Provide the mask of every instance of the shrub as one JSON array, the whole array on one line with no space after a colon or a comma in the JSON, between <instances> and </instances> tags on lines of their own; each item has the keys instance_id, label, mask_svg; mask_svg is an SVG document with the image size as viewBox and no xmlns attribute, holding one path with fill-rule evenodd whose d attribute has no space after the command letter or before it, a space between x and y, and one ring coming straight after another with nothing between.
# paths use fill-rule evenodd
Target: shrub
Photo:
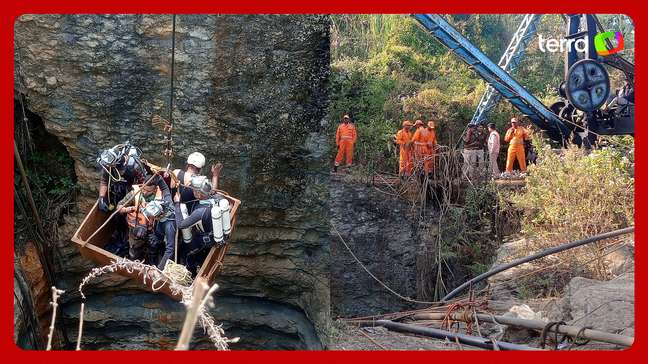
<instances>
[{"instance_id":1,"label":"shrub","mask_svg":"<svg viewBox=\"0 0 648 364\"><path fill-rule=\"evenodd\" d=\"M604 148L587 154L585 150L572 146L557 153L535 138L534 143L538 152L538 163L529 167L526 188L519 194L512 196L513 204L524 211L522 223L523 233L531 240L532 248L538 250L594 235L629 226L634 224L634 185L632 155L623 148ZM601 270L600 249L605 242L601 242L566 252L557 256L560 262L572 267L583 267L583 273L594 278L606 278L605 268Z\"/></svg>"}]
</instances>

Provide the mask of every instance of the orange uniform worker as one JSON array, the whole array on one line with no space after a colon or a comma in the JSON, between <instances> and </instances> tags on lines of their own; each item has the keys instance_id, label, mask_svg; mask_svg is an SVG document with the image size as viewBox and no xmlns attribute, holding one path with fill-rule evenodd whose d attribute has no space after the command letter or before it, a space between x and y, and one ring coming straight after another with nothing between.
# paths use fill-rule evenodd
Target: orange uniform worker
<instances>
[{"instance_id":1,"label":"orange uniform worker","mask_svg":"<svg viewBox=\"0 0 648 364\"><path fill-rule=\"evenodd\" d=\"M354 145L357 139L356 129L349 116L350 115L344 115L342 124L338 126L336 134L336 145L338 148L338 152L335 159L334 171L337 172L337 168L346 156L346 165L351 167L352 163Z\"/></svg>"},{"instance_id":2,"label":"orange uniform worker","mask_svg":"<svg viewBox=\"0 0 648 364\"><path fill-rule=\"evenodd\" d=\"M399 176L410 176L413 168L412 157L411 142L412 134L410 130L413 125L408 119L402 123L402 129L398 131L395 137L395 143L400 146L399 161Z\"/></svg>"},{"instance_id":3,"label":"orange uniform worker","mask_svg":"<svg viewBox=\"0 0 648 364\"><path fill-rule=\"evenodd\" d=\"M429 157L425 164L425 169L426 173L430 173L434 169L437 140L435 129L435 121L428 121L427 128L428 132L429 132L427 140L428 140L428 147Z\"/></svg>"},{"instance_id":4,"label":"orange uniform worker","mask_svg":"<svg viewBox=\"0 0 648 364\"><path fill-rule=\"evenodd\" d=\"M517 118L511 118L511 128L508 129L505 136L505 141L509 143L506 166L506 172L512 172L515 159L517 159L522 173L526 173L526 165L524 145L524 141L528 139L528 131L523 127L519 126L519 122Z\"/></svg>"},{"instance_id":5,"label":"orange uniform worker","mask_svg":"<svg viewBox=\"0 0 648 364\"><path fill-rule=\"evenodd\" d=\"M425 127L423 122L421 120L417 120L414 127L418 127L412 138L412 140L414 147L414 159L416 164L422 164L423 170L427 173L431 172L434 164L433 155L433 146L436 145L436 137L433 128Z\"/></svg>"}]
</instances>

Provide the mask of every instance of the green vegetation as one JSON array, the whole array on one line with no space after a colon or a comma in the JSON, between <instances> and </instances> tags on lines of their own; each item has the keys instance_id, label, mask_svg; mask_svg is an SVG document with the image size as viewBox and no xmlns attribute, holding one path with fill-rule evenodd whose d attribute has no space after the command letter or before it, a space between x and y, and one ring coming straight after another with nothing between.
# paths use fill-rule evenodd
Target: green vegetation
<instances>
[{"instance_id":1,"label":"green vegetation","mask_svg":"<svg viewBox=\"0 0 648 364\"><path fill-rule=\"evenodd\" d=\"M634 225L634 140L630 137L613 137L606 140L608 145L590 153L572 146L564 150L553 150L538 138L533 138L539 155L537 164L529 166L526 189L510 197L511 208L522 213L521 223L523 235L527 237L529 251L539 251L571 241L629 226ZM565 285L575 276L606 280L612 278L605 255L615 249L608 248L614 246L612 241L602 241L545 258L535 263L535 267L545 267L542 274L521 275L517 285L521 298L557 296Z\"/></svg>"},{"instance_id":2,"label":"green vegetation","mask_svg":"<svg viewBox=\"0 0 648 364\"><path fill-rule=\"evenodd\" d=\"M477 275L489 267L501 236L518 233L521 227L526 236L535 236L535 248L541 249L550 245L632 224L633 216L633 138L606 138L607 148L588 155L573 147L558 155L537 141L538 165L529 167L528 188L511 200L509 191L498 191L487 183L468 187L459 201L445 201L440 209L439 228L428 229L429 241L418 263L422 297L439 298L445 291L445 280L461 279L456 275ZM341 115L349 113L354 116L358 134L355 156L357 174L397 171L397 151L392 141L403 120L436 120L439 144L454 147L486 88L486 83L423 29L413 18L405 15L334 15L331 35L332 68L330 97L331 137ZM447 15L446 19L494 61L498 61L524 15ZM547 106L558 100L557 89L564 77L563 54L541 52L536 41L530 41L525 56L513 76ZM524 286L529 288L527 295L552 294L574 274L569 264L586 261L596 255L591 253L565 255L565 264L544 274L542 280L532 275ZM619 30L624 34L626 50L621 54L634 62L634 33L631 19L622 15L600 15L600 20L605 30ZM561 15L544 15L538 25L538 33L548 37L560 38L564 37L565 24ZM511 117L520 113L506 102L500 102L487 119L495 122L502 136ZM613 90L621 86L623 79L621 71L609 69ZM585 276L600 277L600 269L589 265ZM458 272L465 267L469 272Z\"/></svg>"},{"instance_id":3,"label":"green vegetation","mask_svg":"<svg viewBox=\"0 0 648 364\"><path fill-rule=\"evenodd\" d=\"M355 159L369 171L397 171L396 154L391 142L403 119L437 120L437 137L442 145L455 145L465 126L469 122L487 84L424 30L413 18L405 15L345 15L332 15L331 48L332 56L331 101L330 113L332 121L330 135L334 134L337 122L343 113L350 113L354 116L359 135ZM523 15L448 15L447 20L492 59L497 61L507 46ZM543 102L549 104L557 99L556 88L563 79L562 55L557 53L544 53L539 50L537 42L531 41L524 59L515 74L516 79ZM634 52L634 32L627 16L605 15L600 17L605 28L623 30L627 51L623 54L632 60ZM564 35L564 23L560 15L544 15L539 24L537 33L559 38ZM488 119L495 122L501 132L511 116L520 114L506 102L501 102ZM611 71L612 82L618 85L622 76L619 71Z\"/></svg>"},{"instance_id":4,"label":"green vegetation","mask_svg":"<svg viewBox=\"0 0 648 364\"><path fill-rule=\"evenodd\" d=\"M633 151L626 145L616 145L600 149L587 154L584 150L572 146L558 154L537 139L538 163L529 167L529 174L526 187L523 192L512 197L513 203L525 212L522 222L523 232L528 236L533 237L532 243L536 249L543 249L570 241L633 225L634 221L634 165ZM593 245L579 250L579 254L570 253L559 256L566 264L572 266L596 259L600 246ZM593 277L604 278L606 272L584 269ZM628 142L628 138L616 140Z\"/></svg>"},{"instance_id":5,"label":"green vegetation","mask_svg":"<svg viewBox=\"0 0 648 364\"><path fill-rule=\"evenodd\" d=\"M73 161L66 153L60 151L56 152L44 153L37 151L30 155L27 162L27 173L30 181L38 190L43 192L47 198L55 198L69 194L75 188L75 182L70 172L74 170Z\"/></svg>"},{"instance_id":6,"label":"green vegetation","mask_svg":"<svg viewBox=\"0 0 648 364\"><path fill-rule=\"evenodd\" d=\"M499 212L497 205L498 193L492 182L470 187L466 190L464 204L460 207L455 205L449 209L451 213L441 219L440 223L442 234L443 246L447 247L447 254L454 257L459 264L468 268L471 277L476 276L488 270L492 263L492 259L499 245L497 237L498 233L496 224Z\"/></svg>"}]
</instances>

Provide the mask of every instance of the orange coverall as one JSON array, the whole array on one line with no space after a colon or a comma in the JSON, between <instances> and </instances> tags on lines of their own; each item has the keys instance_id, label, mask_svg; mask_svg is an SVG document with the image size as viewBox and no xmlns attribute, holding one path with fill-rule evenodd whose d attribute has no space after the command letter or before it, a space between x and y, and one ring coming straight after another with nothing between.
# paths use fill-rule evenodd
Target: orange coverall
<instances>
[{"instance_id":1,"label":"orange coverall","mask_svg":"<svg viewBox=\"0 0 648 364\"><path fill-rule=\"evenodd\" d=\"M421 128L417 129L412 138L414 146L414 158L419 164L422 160L425 173L430 173L434 167L434 147L436 144L436 136L434 130L422 126Z\"/></svg>"},{"instance_id":2,"label":"orange coverall","mask_svg":"<svg viewBox=\"0 0 648 364\"><path fill-rule=\"evenodd\" d=\"M346 165L350 166L352 164L354 144L355 144L357 137L355 126L351 123L343 123L338 126L336 134L336 144L338 148L338 152L335 159L335 165L339 166L342 161L345 156L346 158Z\"/></svg>"},{"instance_id":3,"label":"orange coverall","mask_svg":"<svg viewBox=\"0 0 648 364\"><path fill-rule=\"evenodd\" d=\"M526 129L518 126L516 129L512 127L508 129L504 139L509 143L506 166L506 172L511 172L513 169L513 165L516 158L520 166L521 172L526 172L526 165L524 145L524 140L528 139L528 133Z\"/></svg>"},{"instance_id":4,"label":"orange coverall","mask_svg":"<svg viewBox=\"0 0 648 364\"><path fill-rule=\"evenodd\" d=\"M402 129L397 132L396 137L396 143L400 146L399 163L399 175L411 175L413 165L412 160L412 153L410 143L413 134L406 129Z\"/></svg>"}]
</instances>

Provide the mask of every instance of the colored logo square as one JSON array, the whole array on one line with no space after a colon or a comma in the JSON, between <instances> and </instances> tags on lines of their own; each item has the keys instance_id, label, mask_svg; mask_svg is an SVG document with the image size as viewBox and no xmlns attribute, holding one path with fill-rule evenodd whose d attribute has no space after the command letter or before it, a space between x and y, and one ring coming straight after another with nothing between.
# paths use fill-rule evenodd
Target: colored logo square
<instances>
[{"instance_id":1,"label":"colored logo square","mask_svg":"<svg viewBox=\"0 0 648 364\"><path fill-rule=\"evenodd\" d=\"M595 48L598 54L602 56L605 56L617 53L624 49L624 42L623 35L619 32L614 32L611 31L607 32L598 33L594 38ZM608 41L613 46L613 40L616 41L617 46L609 50L607 46Z\"/></svg>"}]
</instances>

